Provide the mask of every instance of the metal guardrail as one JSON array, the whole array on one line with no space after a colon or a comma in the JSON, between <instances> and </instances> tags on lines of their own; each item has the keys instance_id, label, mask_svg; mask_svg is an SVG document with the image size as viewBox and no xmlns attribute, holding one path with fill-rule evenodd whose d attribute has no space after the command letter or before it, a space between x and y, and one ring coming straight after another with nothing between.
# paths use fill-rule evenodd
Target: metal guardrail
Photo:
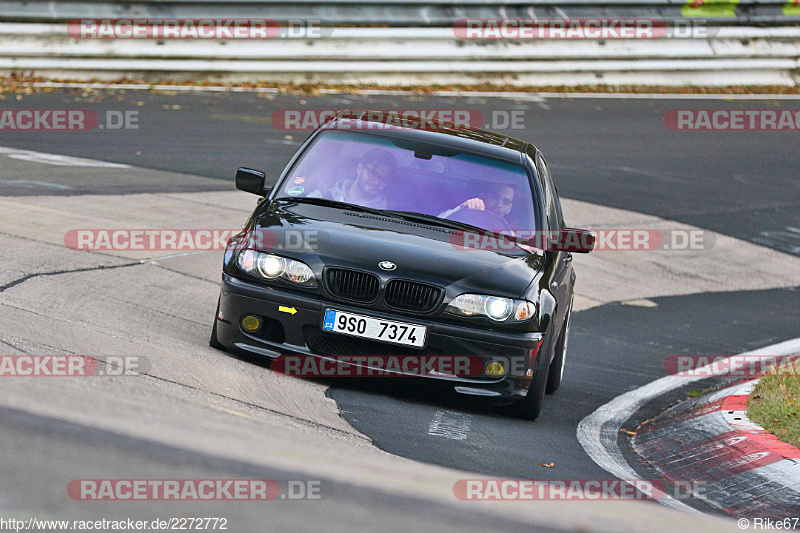
<instances>
[{"instance_id":1,"label":"metal guardrail","mask_svg":"<svg viewBox=\"0 0 800 533\"><path fill-rule=\"evenodd\" d=\"M112 1L64 0L56 2L48 0L0 0L0 21L48 22L97 17L184 18L213 17L269 18L281 21L292 19L316 19L330 25L381 25L415 27L449 27L460 18L574 18L604 16L611 17L655 17L670 21L700 13L687 7L695 0L528 0L523 2L518 0L257 0L164 0ZM784 9L791 4L788 0L730 0L731 12L735 6L734 16L710 17L710 23L725 25L776 25L800 23L800 9ZM713 4L706 0L706 6Z\"/></svg>"},{"instance_id":2,"label":"metal guardrail","mask_svg":"<svg viewBox=\"0 0 800 533\"><path fill-rule=\"evenodd\" d=\"M708 85L753 84L796 85L800 80L800 6L793 6L786 0L730 0L715 18L703 10L726 0L706 0L703 9L690 7L695 0L323 0L64 0L0 0L0 72L33 71L47 76L73 79L135 77L144 79L191 78L242 80L414 83L464 83L487 82L525 85L562 84L701 84ZM333 27L331 36L319 39L275 39L266 41L150 40L77 40L67 34L65 21L98 18L192 19L201 18L263 18L281 21L303 20ZM478 41L458 39L452 27L457 20L467 18L579 18L600 16L626 18L641 17L661 19L668 24L678 20L700 21L713 31L704 36L650 40L550 40Z\"/></svg>"},{"instance_id":3,"label":"metal guardrail","mask_svg":"<svg viewBox=\"0 0 800 533\"><path fill-rule=\"evenodd\" d=\"M32 71L52 78L75 79L115 79L125 76L151 80L192 78L243 81L327 81L347 83L383 82L395 84L440 83L505 83L523 85L627 84L796 85L800 80L800 28L720 27L713 36L648 40L557 40L477 41L457 39L450 28L334 28L330 37L318 39L275 39L266 41L154 40L82 40L69 37L65 24L32 24L0 23L0 71Z\"/></svg>"}]
</instances>

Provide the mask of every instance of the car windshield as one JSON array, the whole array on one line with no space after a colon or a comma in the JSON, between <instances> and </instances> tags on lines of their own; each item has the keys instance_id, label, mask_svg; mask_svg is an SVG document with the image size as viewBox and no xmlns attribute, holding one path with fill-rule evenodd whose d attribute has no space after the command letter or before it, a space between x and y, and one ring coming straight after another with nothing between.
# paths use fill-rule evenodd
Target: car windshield
<instances>
[{"instance_id":1,"label":"car windshield","mask_svg":"<svg viewBox=\"0 0 800 533\"><path fill-rule=\"evenodd\" d=\"M374 209L424 214L493 231L513 232L517 229L535 230L535 206L527 173L523 167L435 145L354 132L330 131L321 133L284 180L277 198L319 198L352 204Z\"/></svg>"}]
</instances>

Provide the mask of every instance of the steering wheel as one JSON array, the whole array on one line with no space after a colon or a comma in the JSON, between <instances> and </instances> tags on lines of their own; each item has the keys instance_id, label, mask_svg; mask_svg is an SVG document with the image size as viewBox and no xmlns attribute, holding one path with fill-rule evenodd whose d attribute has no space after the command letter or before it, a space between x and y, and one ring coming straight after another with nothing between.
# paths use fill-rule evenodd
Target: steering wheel
<instances>
[{"instance_id":1,"label":"steering wheel","mask_svg":"<svg viewBox=\"0 0 800 533\"><path fill-rule=\"evenodd\" d=\"M449 219L492 231L509 229L506 221L499 215L491 211L485 210L479 210L464 208L449 216Z\"/></svg>"}]
</instances>

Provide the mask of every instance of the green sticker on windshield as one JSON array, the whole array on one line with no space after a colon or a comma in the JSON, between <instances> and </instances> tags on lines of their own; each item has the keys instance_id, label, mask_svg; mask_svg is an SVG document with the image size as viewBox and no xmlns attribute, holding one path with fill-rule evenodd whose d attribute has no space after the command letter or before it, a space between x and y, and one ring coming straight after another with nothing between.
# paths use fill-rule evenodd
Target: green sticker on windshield
<instances>
[{"instance_id":1,"label":"green sticker on windshield","mask_svg":"<svg viewBox=\"0 0 800 533\"><path fill-rule=\"evenodd\" d=\"M287 192L288 195L293 196L297 196L303 193L304 191L304 187L299 186L295 186L290 188Z\"/></svg>"},{"instance_id":2,"label":"green sticker on windshield","mask_svg":"<svg viewBox=\"0 0 800 533\"><path fill-rule=\"evenodd\" d=\"M695 17L705 17L709 18L716 17L736 17L736 8L741 0L686 0L681 10L681 14L686 18Z\"/></svg>"}]
</instances>

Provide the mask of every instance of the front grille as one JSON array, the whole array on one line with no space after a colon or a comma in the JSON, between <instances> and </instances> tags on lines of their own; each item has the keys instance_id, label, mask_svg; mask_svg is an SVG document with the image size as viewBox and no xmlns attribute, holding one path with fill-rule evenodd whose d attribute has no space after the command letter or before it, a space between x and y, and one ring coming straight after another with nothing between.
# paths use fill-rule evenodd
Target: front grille
<instances>
[{"instance_id":1,"label":"front grille","mask_svg":"<svg viewBox=\"0 0 800 533\"><path fill-rule=\"evenodd\" d=\"M326 288L333 296L348 300L363 302L373 302L377 297L380 284L379 278L374 275L357 271L341 269L331 268L326 270L325 275Z\"/></svg>"},{"instance_id":2,"label":"front grille","mask_svg":"<svg viewBox=\"0 0 800 533\"><path fill-rule=\"evenodd\" d=\"M429 348L424 351L408 347L326 332L316 326L304 325L303 330L304 341L311 351L318 354L339 356L348 355L362 356L373 355L438 355L442 353L438 350L433 350Z\"/></svg>"},{"instance_id":3,"label":"front grille","mask_svg":"<svg viewBox=\"0 0 800 533\"><path fill-rule=\"evenodd\" d=\"M395 308L425 313L433 311L438 304L441 294L441 289L432 286L409 281L399 280L394 280L387 283L384 293L384 299L387 305Z\"/></svg>"}]
</instances>

